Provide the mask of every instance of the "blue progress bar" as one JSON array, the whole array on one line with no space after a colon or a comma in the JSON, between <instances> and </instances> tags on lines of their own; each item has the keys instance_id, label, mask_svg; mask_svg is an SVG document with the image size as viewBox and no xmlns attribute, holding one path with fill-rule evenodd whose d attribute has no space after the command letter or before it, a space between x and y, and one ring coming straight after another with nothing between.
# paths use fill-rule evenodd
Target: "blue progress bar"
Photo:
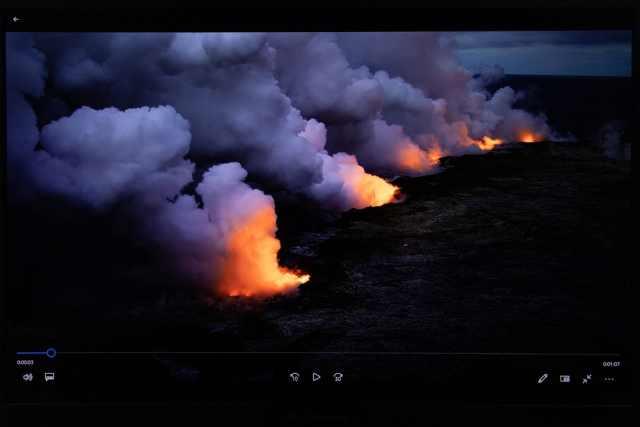
<instances>
[{"instance_id":1,"label":"blue progress bar","mask_svg":"<svg viewBox=\"0 0 640 427\"><path fill-rule=\"evenodd\" d=\"M54 348L49 348L45 351L30 351L16 352L16 355L21 356L46 356L49 358L53 358L56 356L57 352Z\"/></svg>"}]
</instances>

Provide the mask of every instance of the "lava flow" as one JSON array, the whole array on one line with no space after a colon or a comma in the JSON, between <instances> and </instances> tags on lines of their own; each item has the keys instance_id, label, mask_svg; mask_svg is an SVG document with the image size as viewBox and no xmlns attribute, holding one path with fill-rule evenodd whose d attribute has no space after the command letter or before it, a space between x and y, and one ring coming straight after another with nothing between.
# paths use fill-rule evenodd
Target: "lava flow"
<instances>
[{"instance_id":1,"label":"lava flow","mask_svg":"<svg viewBox=\"0 0 640 427\"><path fill-rule=\"evenodd\" d=\"M400 191L399 187L393 185L382 178L368 173L360 166L356 163L347 163L340 163L339 173L343 181L343 188L348 193L353 207L357 209L362 209L368 207L378 207L390 203L398 202L400 195Z\"/></svg>"},{"instance_id":2,"label":"lava flow","mask_svg":"<svg viewBox=\"0 0 640 427\"><path fill-rule=\"evenodd\" d=\"M493 149L504 142L500 139L496 138L492 138L488 136L484 136L481 141L477 141L477 146L484 151L489 151Z\"/></svg>"},{"instance_id":3,"label":"lava flow","mask_svg":"<svg viewBox=\"0 0 640 427\"><path fill-rule=\"evenodd\" d=\"M533 143L538 142L539 138L534 133L527 131L523 131L525 132L520 133L518 137L518 138L520 142L529 143Z\"/></svg>"},{"instance_id":4,"label":"lava flow","mask_svg":"<svg viewBox=\"0 0 640 427\"><path fill-rule=\"evenodd\" d=\"M377 176L365 173L365 174L357 178L357 182L353 183L357 192L358 204L362 206L376 207L395 202L399 200L400 195L400 191L399 187L393 185L381 178Z\"/></svg>"},{"instance_id":5,"label":"lava flow","mask_svg":"<svg viewBox=\"0 0 640 427\"><path fill-rule=\"evenodd\" d=\"M226 296L265 297L291 291L310 280L310 275L279 266L278 253L281 247L280 241L275 237L276 227L276 215L273 207L264 207L251 215L244 223L232 230L227 243L227 252L221 270L218 286L219 292Z\"/></svg>"},{"instance_id":6,"label":"lava flow","mask_svg":"<svg viewBox=\"0 0 640 427\"><path fill-rule=\"evenodd\" d=\"M414 144L409 144L400 149L397 155L397 159L400 169L406 173L413 174L423 174L437 167L442 156L442 151L438 146L434 146L431 150L426 151Z\"/></svg>"},{"instance_id":7,"label":"lava flow","mask_svg":"<svg viewBox=\"0 0 640 427\"><path fill-rule=\"evenodd\" d=\"M400 189L379 176L368 173L358 162L355 156L344 153L337 153L331 156L323 154L323 175L329 178L327 182L322 182L318 188L319 194L325 188L335 189L339 187L341 197L335 200L334 205L338 210L361 209L369 207L378 207L390 203L399 202Z\"/></svg>"}]
</instances>

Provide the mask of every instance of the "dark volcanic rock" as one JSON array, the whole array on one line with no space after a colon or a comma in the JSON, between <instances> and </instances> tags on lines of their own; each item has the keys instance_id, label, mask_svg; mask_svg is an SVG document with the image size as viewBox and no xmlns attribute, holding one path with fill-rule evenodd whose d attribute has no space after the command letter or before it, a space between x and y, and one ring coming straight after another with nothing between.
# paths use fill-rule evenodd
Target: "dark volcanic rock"
<instances>
[{"instance_id":1,"label":"dark volcanic rock","mask_svg":"<svg viewBox=\"0 0 640 427\"><path fill-rule=\"evenodd\" d=\"M283 303L274 303L268 315L296 350L498 351L587 350L594 351L623 343L629 267L630 195L630 164L607 161L597 152L575 144L538 143L512 146L484 155L444 159L445 172L437 175L396 180L408 197L404 203L346 213L324 236L317 232L299 237L295 251L315 256L311 265L312 281L301 289L298 296Z\"/></svg>"}]
</instances>

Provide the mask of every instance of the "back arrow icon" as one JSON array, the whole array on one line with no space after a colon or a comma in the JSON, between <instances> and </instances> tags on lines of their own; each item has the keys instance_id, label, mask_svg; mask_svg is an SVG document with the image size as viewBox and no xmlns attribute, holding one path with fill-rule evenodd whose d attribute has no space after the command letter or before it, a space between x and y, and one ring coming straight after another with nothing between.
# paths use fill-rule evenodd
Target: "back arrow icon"
<instances>
[{"instance_id":1,"label":"back arrow icon","mask_svg":"<svg viewBox=\"0 0 640 427\"><path fill-rule=\"evenodd\" d=\"M21 19L15 16L12 18L12 20L14 23L19 21Z\"/></svg>"}]
</instances>

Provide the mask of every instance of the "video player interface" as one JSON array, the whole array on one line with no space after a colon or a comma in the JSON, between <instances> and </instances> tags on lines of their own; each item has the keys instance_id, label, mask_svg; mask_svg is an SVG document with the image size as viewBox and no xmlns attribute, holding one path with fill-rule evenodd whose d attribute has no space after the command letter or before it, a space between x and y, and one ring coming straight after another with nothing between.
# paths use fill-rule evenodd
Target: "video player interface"
<instances>
[{"instance_id":1,"label":"video player interface","mask_svg":"<svg viewBox=\"0 0 640 427\"><path fill-rule=\"evenodd\" d=\"M580 31L416 31L296 32L220 32L214 24L204 32L88 32L41 32L28 15L6 16L4 33L7 272L6 279L8 395L11 402L182 401L271 395L404 396L469 400L622 402L630 392L631 234L631 30L599 29Z\"/></svg>"}]
</instances>

